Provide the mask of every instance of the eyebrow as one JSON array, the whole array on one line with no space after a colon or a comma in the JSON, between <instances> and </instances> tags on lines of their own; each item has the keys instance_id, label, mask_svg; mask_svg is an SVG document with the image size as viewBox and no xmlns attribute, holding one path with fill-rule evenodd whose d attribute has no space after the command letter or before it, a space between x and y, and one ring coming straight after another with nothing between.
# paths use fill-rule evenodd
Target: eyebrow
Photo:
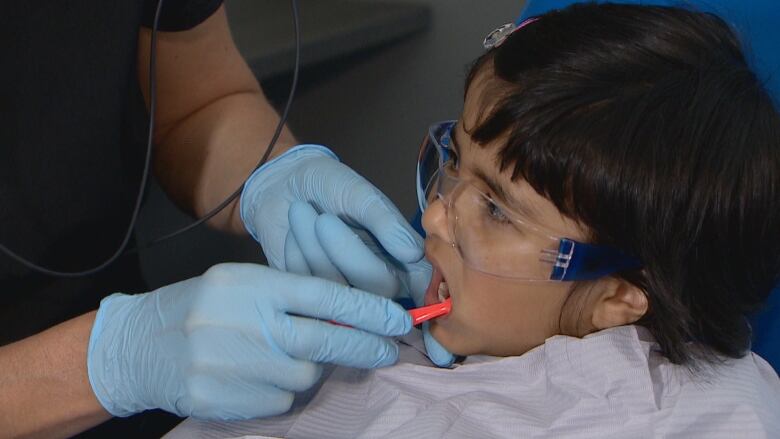
<instances>
[{"instance_id":1,"label":"eyebrow","mask_svg":"<svg viewBox=\"0 0 780 439\"><path fill-rule=\"evenodd\" d=\"M493 178L485 173L482 169L472 167L473 174L484 182L502 203L506 204L529 220L536 222L540 221L536 212L536 211L528 206L524 203L521 203L509 195L501 184Z\"/></svg>"},{"instance_id":2,"label":"eyebrow","mask_svg":"<svg viewBox=\"0 0 780 439\"><path fill-rule=\"evenodd\" d=\"M504 188L497 180L490 176L481 169L471 166L471 171L475 176L483 181L501 202L509 206L528 219L532 221L539 222L539 217L535 210L526 205L515 200ZM461 157L461 148L456 138L456 124L452 129L450 137L452 148L457 155Z\"/></svg>"}]
</instances>

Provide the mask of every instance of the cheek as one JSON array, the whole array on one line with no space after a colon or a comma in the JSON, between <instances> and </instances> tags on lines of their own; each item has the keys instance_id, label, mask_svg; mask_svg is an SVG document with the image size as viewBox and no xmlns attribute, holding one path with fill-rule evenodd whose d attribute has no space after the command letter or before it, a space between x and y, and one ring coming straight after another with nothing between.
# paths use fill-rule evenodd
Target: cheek
<instances>
[{"instance_id":1,"label":"cheek","mask_svg":"<svg viewBox=\"0 0 780 439\"><path fill-rule=\"evenodd\" d=\"M452 317L462 329L464 339L472 340L470 349L477 353L497 355L518 355L541 344L548 338L559 333L559 320L562 305L568 293L567 284L510 281L489 276L476 272L466 272L462 278L461 293Z\"/></svg>"}]
</instances>

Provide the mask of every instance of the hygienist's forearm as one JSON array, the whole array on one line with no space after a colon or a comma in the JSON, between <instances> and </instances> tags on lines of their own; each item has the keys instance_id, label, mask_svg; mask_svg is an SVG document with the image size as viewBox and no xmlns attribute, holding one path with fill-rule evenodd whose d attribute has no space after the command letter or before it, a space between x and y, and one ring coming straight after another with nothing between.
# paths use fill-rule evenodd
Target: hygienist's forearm
<instances>
[{"instance_id":1,"label":"hygienist's forearm","mask_svg":"<svg viewBox=\"0 0 780 439\"><path fill-rule=\"evenodd\" d=\"M280 117L267 102L261 91L245 91L223 97L178 123L163 139L155 160L158 178L167 191L180 205L191 206L193 215L201 217L220 203L238 188L249 175L266 150ZM246 233L239 214L239 200L237 199L209 223L213 227L237 233ZM295 145L294 136L285 128L273 149L271 158Z\"/></svg>"},{"instance_id":2,"label":"hygienist's forearm","mask_svg":"<svg viewBox=\"0 0 780 439\"><path fill-rule=\"evenodd\" d=\"M68 437L103 422L111 417L102 407L94 395L87 374L87 347L96 312L91 312L56 326L34 336L0 348L0 438L13 437L43 437L47 438Z\"/></svg>"},{"instance_id":3,"label":"hygienist's forearm","mask_svg":"<svg viewBox=\"0 0 780 439\"><path fill-rule=\"evenodd\" d=\"M222 5L211 17L190 30L179 32L158 32L155 52L157 59L155 76L157 85L154 139L155 143L155 174L165 190L179 206L200 217L215 207L238 188L264 153L280 118L267 101L257 80L233 42L224 9ZM138 76L144 98L150 105L149 84L151 30L143 27L138 34ZM236 201L210 222L211 226L234 232L245 233ZM278 155L293 145L296 141L286 128L273 150Z\"/></svg>"}]
</instances>

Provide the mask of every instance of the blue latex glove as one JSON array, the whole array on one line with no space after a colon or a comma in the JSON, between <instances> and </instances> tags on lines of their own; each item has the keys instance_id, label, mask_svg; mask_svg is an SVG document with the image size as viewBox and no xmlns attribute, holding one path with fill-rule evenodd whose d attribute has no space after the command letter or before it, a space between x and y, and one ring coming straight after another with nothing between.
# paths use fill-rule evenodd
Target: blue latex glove
<instances>
[{"instance_id":1,"label":"blue latex glove","mask_svg":"<svg viewBox=\"0 0 780 439\"><path fill-rule=\"evenodd\" d=\"M102 300L90 337L87 360L89 379L96 396L106 410L116 416L126 416L149 409L160 408L178 415L210 419L246 419L283 413L291 406L294 392L307 389L317 381L321 373L320 361L355 367L368 368L386 366L397 361L398 347L392 340L382 337L406 334L411 328L411 319L402 307L386 299L318 278L303 277L254 264L222 264L213 267L201 276L164 287L150 293L135 295L114 294ZM302 316L338 321L351 325L353 329Z\"/></svg>"},{"instance_id":2,"label":"blue latex glove","mask_svg":"<svg viewBox=\"0 0 780 439\"><path fill-rule=\"evenodd\" d=\"M288 244L285 252L287 270L297 273L317 276L335 280L346 279L348 283L360 289L394 299L410 297L418 307L423 305L424 294L430 281L432 269L430 264L423 258L415 262L405 263L395 260L369 237L365 235L361 236L360 231L353 230L337 217L330 214L318 214L314 208L307 203L297 202L292 204L289 212L290 232L287 239ZM423 334L427 352L432 362L441 367L448 367L454 362L454 356L438 343L430 333L427 321L423 326Z\"/></svg>"},{"instance_id":3,"label":"blue latex glove","mask_svg":"<svg viewBox=\"0 0 780 439\"><path fill-rule=\"evenodd\" d=\"M245 184L240 203L241 217L248 231L261 245L270 266L285 270L284 260L285 240L289 230L288 213L290 204L295 201L304 201L313 204L319 211L337 215L350 224L367 229L395 259L406 262L418 261L422 256L421 245L418 236L393 204L377 188L344 164L326 147L319 145L298 145L265 164L253 173Z\"/></svg>"}]
</instances>

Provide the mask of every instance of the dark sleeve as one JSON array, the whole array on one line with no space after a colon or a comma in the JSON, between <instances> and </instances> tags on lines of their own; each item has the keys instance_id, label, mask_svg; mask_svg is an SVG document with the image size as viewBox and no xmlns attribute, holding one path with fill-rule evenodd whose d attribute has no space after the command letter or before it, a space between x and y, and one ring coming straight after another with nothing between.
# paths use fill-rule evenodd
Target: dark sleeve
<instances>
[{"instance_id":1,"label":"dark sleeve","mask_svg":"<svg viewBox=\"0 0 780 439\"><path fill-rule=\"evenodd\" d=\"M181 31L191 29L204 21L212 15L224 1L220 0L162 0L163 2L158 25L158 30L165 31ZM142 21L142 25L148 28L152 28L154 17L159 0L143 0Z\"/></svg>"}]
</instances>

